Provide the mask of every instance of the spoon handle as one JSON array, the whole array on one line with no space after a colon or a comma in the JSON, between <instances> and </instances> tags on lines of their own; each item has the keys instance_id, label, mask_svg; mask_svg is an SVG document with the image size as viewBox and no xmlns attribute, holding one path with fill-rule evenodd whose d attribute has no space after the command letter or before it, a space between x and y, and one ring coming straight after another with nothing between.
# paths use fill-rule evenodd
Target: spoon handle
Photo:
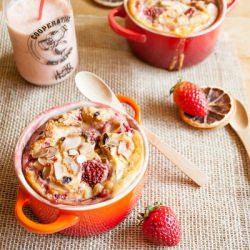
<instances>
[{"instance_id":1,"label":"spoon handle","mask_svg":"<svg viewBox=\"0 0 250 250\"><path fill-rule=\"evenodd\" d=\"M243 129L234 129L237 134L241 140L246 150L249 157L250 159L250 128L248 127L247 127Z\"/></svg>"},{"instance_id":2,"label":"spoon handle","mask_svg":"<svg viewBox=\"0 0 250 250\"><path fill-rule=\"evenodd\" d=\"M161 141L159 137L157 136L147 128L143 127L143 130L151 144L153 145L159 150L172 162L183 172L193 180L197 185L202 186L206 184L207 182L207 176L198 168L192 163L185 158L171 147Z\"/></svg>"}]
</instances>

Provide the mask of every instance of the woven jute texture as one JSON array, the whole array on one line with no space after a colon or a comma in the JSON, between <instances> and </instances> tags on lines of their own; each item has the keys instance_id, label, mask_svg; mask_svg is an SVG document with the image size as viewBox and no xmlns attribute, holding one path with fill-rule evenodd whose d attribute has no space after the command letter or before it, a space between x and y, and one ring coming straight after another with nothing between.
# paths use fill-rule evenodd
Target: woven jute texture
<instances>
[{"instance_id":1,"label":"woven jute texture","mask_svg":"<svg viewBox=\"0 0 250 250\"><path fill-rule=\"evenodd\" d=\"M0 124L1 128L0 145L0 178L1 182L0 199L0 249L32 249L127 249L160 249L144 239L141 230L136 224L137 214L142 211L144 206L155 201L161 201L172 208L181 222L182 228L182 239L180 244L172 249L192 249L196 250L213 249L249 249L250 243L250 199L249 170L250 162L242 143L234 132L229 126L215 131L201 131L193 129L181 121L177 110L168 94L171 87L179 77L193 81L201 85L215 85L222 86L244 102L241 72L232 50L229 39L226 34L222 34L214 52L208 59L199 65L179 72L170 72L152 67L139 60L130 52L126 41L112 32L108 27L106 17L80 16L76 18L77 34L80 60L78 70L86 70L94 72L106 81L114 92L130 96L142 107L143 124L159 135L164 142L172 146L179 152L198 166L209 178L208 184L200 189L196 186L165 157L150 145L150 157L148 167L148 175L142 196L133 212L118 226L114 229L101 235L87 238L65 236L58 233L51 235L39 235L30 233L20 226L15 218L14 209L18 184L12 161L15 144L22 130L38 113L51 107L66 102L75 101L84 99L76 89L73 76L67 81L57 85L48 87L36 87L24 81L17 72L12 55L12 51L5 24L1 15L0 30Z\"/></svg>"}]
</instances>

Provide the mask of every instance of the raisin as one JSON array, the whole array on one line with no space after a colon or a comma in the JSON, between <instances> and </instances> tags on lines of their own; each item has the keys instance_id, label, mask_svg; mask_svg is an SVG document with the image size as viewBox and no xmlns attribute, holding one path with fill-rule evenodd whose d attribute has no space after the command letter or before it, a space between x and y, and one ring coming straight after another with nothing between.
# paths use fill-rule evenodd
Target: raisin
<instances>
[{"instance_id":1,"label":"raisin","mask_svg":"<svg viewBox=\"0 0 250 250\"><path fill-rule=\"evenodd\" d=\"M42 171L40 171L39 170L38 175L42 180L46 180L45 179L43 175Z\"/></svg>"},{"instance_id":2,"label":"raisin","mask_svg":"<svg viewBox=\"0 0 250 250\"><path fill-rule=\"evenodd\" d=\"M72 178L71 177L63 176L62 181L64 184L67 184L71 182L72 180Z\"/></svg>"},{"instance_id":3,"label":"raisin","mask_svg":"<svg viewBox=\"0 0 250 250\"><path fill-rule=\"evenodd\" d=\"M109 139L109 137L107 133L104 133L102 143L103 141L104 146L106 144Z\"/></svg>"},{"instance_id":4,"label":"raisin","mask_svg":"<svg viewBox=\"0 0 250 250\"><path fill-rule=\"evenodd\" d=\"M99 113L101 112L97 111L93 114L94 118L95 118L99 116L101 114Z\"/></svg>"},{"instance_id":5,"label":"raisin","mask_svg":"<svg viewBox=\"0 0 250 250\"><path fill-rule=\"evenodd\" d=\"M60 197L60 195L58 193L54 193L53 196L54 201L57 201Z\"/></svg>"}]
</instances>

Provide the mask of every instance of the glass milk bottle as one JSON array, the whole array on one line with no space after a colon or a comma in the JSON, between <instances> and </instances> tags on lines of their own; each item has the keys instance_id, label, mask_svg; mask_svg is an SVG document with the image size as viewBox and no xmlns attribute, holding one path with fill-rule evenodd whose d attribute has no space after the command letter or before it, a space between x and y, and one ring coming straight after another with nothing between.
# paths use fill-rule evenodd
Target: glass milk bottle
<instances>
[{"instance_id":1,"label":"glass milk bottle","mask_svg":"<svg viewBox=\"0 0 250 250\"><path fill-rule=\"evenodd\" d=\"M8 29L13 49L15 62L20 75L29 82L38 85L49 85L58 83L68 78L73 73L77 66L78 62L78 56L74 21L73 12L70 0L4 0L4 11L7 22Z\"/></svg>"}]
</instances>

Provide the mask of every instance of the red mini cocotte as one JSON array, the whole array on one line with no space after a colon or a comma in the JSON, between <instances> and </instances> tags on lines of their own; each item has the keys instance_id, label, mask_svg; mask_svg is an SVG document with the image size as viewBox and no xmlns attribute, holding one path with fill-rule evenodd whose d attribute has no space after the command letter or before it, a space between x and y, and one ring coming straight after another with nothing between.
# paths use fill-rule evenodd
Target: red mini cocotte
<instances>
[{"instance_id":1,"label":"red mini cocotte","mask_svg":"<svg viewBox=\"0 0 250 250\"><path fill-rule=\"evenodd\" d=\"M110 11L108 18L110 26L115 33L127 39L132 52L139 58L148 63L154 66L170 70L179 70L186 67L192 66L204 60L212 52L217 41L221 25L224 20L226 15L236 4L237 0L233 0L229 3L225 0L218 0L218 4L219 12L216 21L209 27L196 33L194 33L186 37L180 37L154 30L144 26L135 19L128 10L128 0L124 0L124 5ZM121 17L125 19L125 27L121 26L115 19L116 16Z\"/></svg>"}]
</instances>

